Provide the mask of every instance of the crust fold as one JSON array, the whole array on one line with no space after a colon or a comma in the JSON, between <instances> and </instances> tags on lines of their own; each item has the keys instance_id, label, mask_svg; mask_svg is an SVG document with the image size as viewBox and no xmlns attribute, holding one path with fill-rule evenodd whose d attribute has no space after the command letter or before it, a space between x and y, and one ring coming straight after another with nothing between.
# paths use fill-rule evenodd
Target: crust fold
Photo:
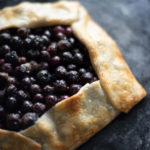
<instances>
[{"instance_id":1,"label":"crust fold","mask_svg":"<svg viewBox=\"0 0 150 150\"><path fill-rule=\"evenodd\" d=\"M146 91L144 89L138 82L133 75L120 52L114 40L99 26L91 19L86 11L83 7L80 7L80 19L76 22L72 24L72 28L76 36L88 49L88 50L92 64L100 80L101 85L109 98L109 99L114 106L119 110L126 113L146 95Z\"/></svg>"},{"instance_id":2,"label":"crust fold","mask_svg":"<svg viewBox=\"0 0 150 150\"><path fill-rule=\"evenodd\" d=\"M43 147L44 150L73 150L84 142L88 140L90 137L103 128L113 120L119 113L119 111L112 106L109 101L107 97L101 87L99 83L99 81L93 82L95 83L85 85L77 94L64 101L61 102L56 105L40 118L37 123L33 126L21 132L24 135L39 142Z\"/></svg>"},{"instance_id":3,"label":"crust fold","mask_svg":"<svg viewBox=\"0 0 150 150\"><path fill-rule=\"evenodd\" d=\"M24 150L41 150L41 145L34 141L18 133L9 131L3 130L0 129L0 150L21 150L19 149Z\"/></svg>"}]
</instances>

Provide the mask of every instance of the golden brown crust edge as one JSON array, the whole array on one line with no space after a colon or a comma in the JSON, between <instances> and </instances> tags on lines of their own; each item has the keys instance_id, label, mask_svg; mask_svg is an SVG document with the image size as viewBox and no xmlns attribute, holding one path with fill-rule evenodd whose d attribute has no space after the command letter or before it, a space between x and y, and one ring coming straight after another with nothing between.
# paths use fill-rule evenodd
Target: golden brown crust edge
<instances>
[{"instance_id":1,"label":"golden brown crust edge","mask_svg":"<svg viewBox=\"0 0 150 150\"><path fill-rule=\"evenodd\" d=\"M76 22L72 24L72 28L76 36L88 49L90 55L91 61L100 80L101 85L109 98L112 104L118 109L123 112L127 112L144 97L145 97L146 93L145 89L139 84L133 75L121 54L114 40L99 26L91 19L86 11L83 7L80 7L80 19Z\"/></svg>"},{"instance_id":2,"label":"golden brown crust edge","mask_svg":"<svg viewBox=\"0 0 150 150\"><path fill-rule=\"evenodd\" d=\"M18 141L25 139L28 143L33 142L40 150L40 144L43 150L70 150L74 149L90 138L93 135L104 127L110 122L119 114L119 110L126 112L145 96L146 92L139 84L134 77L122 57L114 41L98 26L93 22L84 9L76 2L58 2L53 4L49 3L45 4L38 4L23 3L17 6L4 9L0 13L0 20L3 20L0 26L0 29L4 29L10 27L20 27L24 26L31 27L36 27L46 25L53 25L58 24L71 25L74 33L79 40L87 47L90 54L92 64L101 80L90 85L85 85L79 93L68 99L59 103L41 117L36 124L20 133L12 133L8 131L4 133L7 135L12 136L12 140L18 138ZM14 145L10 144L9 140L5 140L5 145L9 145L11 149L18 150ZM3 129L0 137L0 141L3 140ZM32 146L29 146L28 150L32 150ZM29 137L37 142L34 142L28 138ZM41 8L38 13L36 9ZM26 137L22 136L21 134L25 135ZM8 149L1 149L4 150L10 150ZM117 72L114 72L115 68ZM21 147L20 143L18 147ZM18 16L16 15L20 12Z\"/></svg>"},{"instance_id":3,"label":"golden brown crust edge","mask_svg":"<svg viewBox=\"0 0 150 150\"><path fill-rule=\"evenodd\" d=\"M41 145L34 141L18 133L4 130L0 130L0 150L21 150L19 149L24 150L41 150Z\"/></svg>"}]
</instances>

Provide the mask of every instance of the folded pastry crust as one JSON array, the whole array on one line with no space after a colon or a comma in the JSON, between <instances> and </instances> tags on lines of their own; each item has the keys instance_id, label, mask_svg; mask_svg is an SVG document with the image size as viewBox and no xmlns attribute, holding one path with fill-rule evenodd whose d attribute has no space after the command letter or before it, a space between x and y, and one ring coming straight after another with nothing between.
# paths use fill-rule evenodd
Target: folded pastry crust
<instances>
[{"instance_id":1,"label":"folded pastry crust","mask_svg":"<svg viewBox=\"0 0 150 150\"><path fill-rule=\"evenodd\" d=\"M81 88L81 89L78 93L67 99L56 104L53 108L49 110L32 126L18 133L4 130L0 130L0 149L5 150L21 150L72 150L74 149L86 141L93 135L99 131L112 121L120 112L127 112L146 95L146 91L142 87L137 81L131 72L128 66L125 62L116 44L103 29L94 22L89 16L85 9L77 2L61 1L63 2L49 3L31 3L25 2L13 7L7 7L0 11L0 30L12 27L26 27L33 28L52 25L70 25L74 34L87 48L90 56L91 62L100 80L96 81L91 84L87 84Z\"/></svg>"}]
</instances>

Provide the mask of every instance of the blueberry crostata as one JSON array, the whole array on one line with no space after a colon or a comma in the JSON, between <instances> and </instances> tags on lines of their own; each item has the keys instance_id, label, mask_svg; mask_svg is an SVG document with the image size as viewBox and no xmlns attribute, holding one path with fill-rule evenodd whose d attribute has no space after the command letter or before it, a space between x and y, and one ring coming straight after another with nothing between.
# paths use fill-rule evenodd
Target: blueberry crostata
<instances>
[{"instance_id":1,"label":"blueberry crostata","mask_svg":"<svg viewBox=\"0 0 150 150\"><path fill-rule=\"evenodd\" d=\"M67 2L63 1L54 3L30 3L26 2L12 7L7 7L0 11L0 103L0 150L73 150L89 139L93 135L110 123L121 111L126 113L146 95L145 91L132 74L129 68L123 58L115 42L108 36L106 32L93 21L89 16L86 10L77 2Z\"/></svg>"}]
</instances>

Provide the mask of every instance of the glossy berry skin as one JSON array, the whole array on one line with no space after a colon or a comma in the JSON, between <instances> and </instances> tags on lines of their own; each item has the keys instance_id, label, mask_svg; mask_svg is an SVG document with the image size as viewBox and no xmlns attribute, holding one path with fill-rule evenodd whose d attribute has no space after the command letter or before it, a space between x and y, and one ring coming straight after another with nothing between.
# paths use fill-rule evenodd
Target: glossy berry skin
<instances>
[{"instance_id":1,"label":"glossy berry skin","mask_svg":"<svg viewBox=\"0 0 150 150\"><path fill-rule=\"evenodd\" d=\"M10 46L6 45L4 45L0 47L0 56L2 59L5 55L5 54L9 53L11 49L10 50Z\"/></svg>"},{"instance_id":2,"label":"glossy berry skin","mask_svg":"<svg viewBox=\"0 0 150 150\"><path fill-rule=\"evenodd\" d=\"M42 102L44 98L42 94L40 93L38 93L34 95L33 100L35 102Z\"/></svg>"},{"instance_id":3,"label":"glossy berry skin","mask_svg":"<svg viewBox=\"0 0 150 150\"><path fill-rule=\"evenodd\" d=\"M69 50L71 47L71 45L69 41L67 40L60 40L57 44L57 48L61 51Z\"/></svg>"},{"instance_id":4,"label":"glossy berry skin","mask_svg":"<svg viewBox=\"0 0 150 150\"><path fill-rule=\"evenodd\" d=\"M50 57L51 59L49 52L44 50L42 51L41 52L41 56L43 61L50 61Z\"/></svg>"},{"instance_id":5,"label":"glossy berry skin","mask_svg":"<svg viewBox=\"0 0 150 150\"><path fill-rule=\"evenodd\" d=\"M49 82L51 78L51 74L46 70L42 70L37 73L37 77L36 77L38 82L40 85L44 85L48 83Z\"/></svg>"},{"instance_id":6,"label":"glossy berry skin","mask_svg":"<svg viewBox=\"0 0 150 150\"><path fill-rule=\"evenodd\" d=\"M40 93L41 91L41 89L39 85L37 84L32 84L30 88L32 94Z\"/></svg>"},{"instance_id":7,"label":"glossy berry skin","mask_svg":"<svg viewBox=\"0 0 150 150\"><path fill-rule=\"evenodd\" d=\"M75 94L80 90L81 86L82 85L76 84L72 84L71 86L70 84L69 91L69 92L71 95Z\"/></svg>"},{"instance_id":8,"label":"glossy berry skin","mask_svg":"<svg viewBox=\"0 0 150 150\"><path fill-rule=\"evenodd\" d=\"M46 106L42 103L38 102L34 104L33 107L34 112L35 112L40 115L44 113L46 109Z\"/></svg>"},{"instance_id":9,"label":"glossy berry skin","mask_svg":"<svg viewBox=\"0 0 150 150\"><path fill-rule=\"evenodd\" d=\"M62 95L60 98L60 100L63 100L69 98L69 96L67 95Z\"/></svg>"},{"instance_id":10,"label":"glossy berry skin","mask_svg":"<svg viewBox=\"0 0 150 150\"><path fill-rule=\"evenodd\" d=\"M55 73L58 78L65 78L67 75L67 71L65 67L63 66L58 66L56 69Z\"/></svg>"},{"instance_id":11,"label":"glossy berry skin","mask_svg":"<svg viewBox=\"0 0 150 150\"><path fill-rule=\"evenodd\" d=\"M28 77L24 77L26 78L23 78L21 82L24 89L25 88L26 89L30 87L31 83L31 79Z\"/></svg>"},{"instance_id":12,"label":"glossy berry skin","mask_svg":"<svg viewBox=\"0 0 150 150\"><path fill-rule=\"evenodd\" d=\"M2 66L2 70L7 73L11 74L13 71L12 65L9 63L4 63Z\"/></svg>"},{"instance_id":13,"label":"glossy berry skin","mask_svg":"<svg viewBox=\"0 0 150 150\"><path fill-rule=\"evenodd\" d=\"M11 36L9 33L1 33L0 36L0 43L3 44L8 44L10 42Z\"/></svg>"},{"instance_id":14,"label":"glossy berry skin","mask_svg":"<svg viewBox=\"0 0 150 150\"><path fill-rule=\"evenodd\" d=\"M12 95L16 94L17 90L16 86L12 84L10 84L6 89L6 94L8 95Z\"/></svg>"},{"instance_id":15,"label":"glossy berry skin","mask_svg":"<svg viewBox=\"0 0 150 150\"><path fill-rule=\"evenodd\" d=\"M54 85L54 89L55 89L57 93L63 93L67 91L67 85L65 81L63 80L56 80L53 85Z\"/></svg>"},{"instance_id":16,"label":"glossy berry skin","mask_svg":"<svg viewBox=\"0 0 150 150\"><path fill-rule=\"evenodd\" d=\"M93 78L93 74L89 72L86 72L82 74L81 78L81 82L84 83L90 83L91 82Z\"/></svg>"},{"instance_id":17,"label":"glossy berry skin","mask_svg":"<svg viewBox=\"0 0 150 150\"><path fill-rule=\"evenodd\" d=\"M46 105L49 109L50 108L58 102L58 98L54 95L49 95L45 97Z\"/></svg>"},{"instance_id":18,"label":"glossy berry skin","mask_svg":"<svg viewBox=\"0 0 150 150\"><path fill-rule=\"evenodd\" d=\"M34 124L37 119L38 119L38 115L36 113L30 112L28 113L27 113L22 117L21 122L23 128L26 128Z\"/></svg>"},{"instance_id":19,"label":"glossy berry skin","mask_svg":"<svg viewBox=\"0 0 150 150\"><path fill-rule=\"evenodd\" d=\"M58 56L54 56L53 58L52 56L51 63L52 65L56 67L57 66L61 63L61 58Z\"/></svg>"},{"instance_id":20,"label":"glossy berry skin","mask_svg":"<svg viewBox=\"0 0 150 150\"><path fill-rule=\"evenodd\" d=\"M9 111L13 111L17 109L18 107L18 102L16 98L11 96L12 97L8 97L6 101L6 106Z\"/></svg>"},{"instance_id":21,"label":"glossy berry skin","mask_svg":"<svg viewBox=\"0 0 150 150\"><path fill-rule=\"evenodd\" d=\"M22 112L26 112L24 113L28 112L32 112L32 109L33 105L31 101L26 100L26 101L23 102L22 107Z\"/></svg>"},{"instance_id":22,"label":"glossy berry skin","mask_svg":"<svg viewBox=\"0 0 150 150\"><path fill-rule=\"evenodd\" d=\"M43 91L44 95L53 94L54 92L54 87L50 86L51 85L46 85L43 89Z\"/></svg>"},{"instance_id":23,"label":"glossy berry skin","mask_svg":"<svg viewBox=\"0 0 150 150\"><path fill-rule=\"evenodd\" d=\"M5 61L12 64L13 65L17 65L18 63L18 56L16 52L17 51L12 51L8 53L5 55Z\"/></svg>"},{"instance_id":24,"label":"glossy berry skin","mask_svg":"<svg viewBox=\"0 0 150 150\"><path fill-rule=\"evenodd\" d=\"M69 64L67 67L68 70L76 70L77 68L78 67L74 64Z\"/></svg>"},{"instance_id":25,"label":"glossy berry skin","mask_svg":"<svg viewBox=\"0 0 150 150\"><path fill-rule=\"evenodd\" d=\"M6 124L8 129L11 130L17 131L20 127L20 115L18 114L12 113L8 115L7 114L7 118L6 121L7 119Z\"/></svg>"},{"instance_id":26,"label":"glossy berry skin","mask_svg":"<svg viewBox=\"0 0 150 150\"><path fill-rule=\"evenodd\" d=\"M74 83L79 81L79 75L77 71L73 70L72 70L68 72L68 76L67 76L70 83Z\"/></svg>"},{"instance_id":27,"label":"glossy berry skin","mask_svg":"<svg viewBox=\"0 0 150 150\"><path fill-rule=\"evenodd\" d=\"M52 56L56 55L57 53L56 43L54 42L55 43L50 43L52 44L48 46L47 50L50 54Z\"/></svg>"},{"instance_id":28,"label":"glossy berry skin","mask_svg":"<svg viewBox=\"0 0 150 150\"><path fill-rule=\"evenodd\" d=\"M27 75L29 75L30 71L28 67L24 65L20 65L22 66L16 67L15 71L16 75L18 78L22 78Z\"/></svg>"},{"instance_id":29,"label":"glossy berry skin","mask_svg":"<svg viewBox=\"0 0 150 150\"><path fill-rule=\"evenodd\" d=\"M25 38L29 35L30 31L30 29L26 28L19 28L17 31L17 33L20 37L24 39Z\"/></svg>"},{"instance_id":30,"label":"glossy berry skin","mask_svg":"<svg viewBox=\"0 0 150 150\"><path fill-rule=\"evenodd\" d=\"M72 56L71 52L63 52L62 54L63 62L65 63L69 63L73 60L73 56Z\"/></svg>"}]
</instances>

